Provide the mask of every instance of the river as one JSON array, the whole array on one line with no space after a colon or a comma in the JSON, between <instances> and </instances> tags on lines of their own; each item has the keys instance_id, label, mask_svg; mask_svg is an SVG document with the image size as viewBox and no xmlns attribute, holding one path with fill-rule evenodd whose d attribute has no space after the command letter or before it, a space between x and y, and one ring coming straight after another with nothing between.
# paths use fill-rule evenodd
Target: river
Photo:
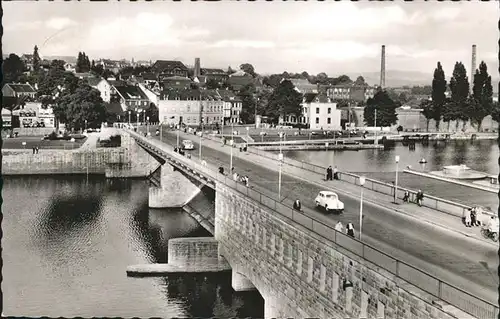
<instances>
[{"instance_id":1,"label":"river","mask_svg":"<svg viewBox=\"0 0 500 319\"><path fill-rule=\"evenodd\" d=\"M482 205L496 210L498 206L498 199L496 194L458 185L417 176L402 172L409 164L414 169L426 171L436 171L447 165L464 164L472 169L490 174L498 175L499 169L498 163L499 149L496 141L488 140L464 141L430 142L428 146L417 143L414 151L400 143L396 143L395 147L385 150L369 149L371 150L349 151L285 151L284 156L322 166L336 165L340 171L346 171L356 173L361 173L369 177L390 182L395 180L396 165L395 160L396 155L400 155L399 168L398 184L413 189L422 189L424 193L472 205ZM418 163L421 158L426 158L427 163L423 165Z\"/></svg>"},{"instance_id":2,"label":"river","mask_svg":"<svg viewBox=\"0 0 500 319\"><path fill-rule=\"evenodd\" d=\"M4 177L3 192L2 256L3 260L3 316L94 317L263 317L264 306L262 297L256 292L234 292L231 287L231 273L212 275L181 275L164 277L131 278L126 275L126 267L132 264L166 262L168 238L207 236L211 235L181 209L148 209L148 182L139 180L117 181L107 181L102 177L62 177ZM204 195L195 198L195 207L213 207L213 199Z\"/></svg>"}]
</instances>

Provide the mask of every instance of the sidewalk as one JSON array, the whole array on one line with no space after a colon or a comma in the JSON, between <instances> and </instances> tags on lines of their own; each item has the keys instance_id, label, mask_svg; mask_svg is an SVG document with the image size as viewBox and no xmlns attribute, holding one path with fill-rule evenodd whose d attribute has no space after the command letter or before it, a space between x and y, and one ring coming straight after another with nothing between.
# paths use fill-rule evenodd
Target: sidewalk
<instances>
[{"instance_id":1,"label":"sidewalk","mask_svg":"<svg viewBox=\"0 0 500 319\"><path fill-rule=\"evenodd\" d=\"M460 218L425 207L420 207L412 203L403 203L400 199L398 204L394 204L392 196L372 191L364 188L364 201L366 201L393 211L404 214L412 218L446 229L450 231L457 232L467 237L473 238L492 245L498 244L489 239L484 238L481 233L481 227L465 227ZM284 165L281 170L288 175L305 181L327 189L331 189L339 193L356 198L360 197L360 187L344 181L325 181L323 174L316 173L293 166ZM274 160L257 155L253 153L241 153L238 148L234 148L233 153L233 157L249 161L274 170L278 170L278 162ZM222 143L208 138L203 138L203 147L208 147L229 155L230 151L229 146L222 146ZM192 135L181 132L180 135L184 138L188 139Z\"/></svg>"}]
</instances>

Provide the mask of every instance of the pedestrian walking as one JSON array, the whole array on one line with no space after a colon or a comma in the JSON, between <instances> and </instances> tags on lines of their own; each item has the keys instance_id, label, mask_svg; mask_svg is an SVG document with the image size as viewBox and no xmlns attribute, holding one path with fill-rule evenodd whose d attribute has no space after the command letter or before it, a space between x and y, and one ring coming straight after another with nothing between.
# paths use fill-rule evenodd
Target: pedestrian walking
<instances>
[{"instance_id":1,"label":"pedestrian walking","mask_svg":"<svg viewBox=\"0 0 500 319\"><path fill-rule=\"evenodd\" d=\"M471 209L467 209L465 212L465 216L464 220L466 228L467 227L471 227Z\"/></svg>"},{"instance_id":2,"label":"pedestrian walking","mask_svg":"<svg viewBox=\"0 0 500 319\"><path fill-rule=\"evenodd\" d=\"M246 188L247 187L249 187L249 180L248 176L245 176L244 178Z\"/></svg>"},{"instance_id":3,"label":"pedestrian walking","mask_svg":"<svg viewBox=\"0 0 500 319\"><path fill-rule=\"evenodd\" d=\"M343 230L343 225L341 221L340 221L335 225L334 229L337 231L342 232Z\"/></svg>"},{"instance_id":4,"label":"pedestrian walking","mask_svg":"<svg viewBox=\"0 0 500 319\"><path fill-rule=\"evenodd\" d=\"M207 165L207 163L204 159L202 162L202 166L206 167Z\"/></svg>"},{"instance_id":5,"label":"pedestrian walking","mask_svg":"<svg viewBox=\"0 0 500 319\"><path fill-rule=\"evenodd\" d=\"M409 202L409 197L410 195L408 190L405 190L404 196L403 198L403 202Z\"/></svg>"},{"instance_id":6,"label":"pedestrian walking","mask_svg":"<svg viewBox=\"0 0 500 319\"><path fill-rule=\"evenodd\" d=\"M236 172L234 172L233 175L233 180L237 182L239 179L239 174Z\"/></svg>"},{"instance_id":7,"label":"pedestrian walking","mask_svg":"<svg viewBox=\"0 0 500 319\"><path fill-rule=\"evenodd\" d=\"M35 154L35 147L32 147L33 154Z\"/></svg>"},{"instance_id":8,"label":"pedestrian walking","mask_svg":"<svg viewBox=\"0 0 500 319\"><path fill-rule=\"evenodd\" d=\"M417 204L420 206L422 206L423 201L424 197L424 192L423 194L422 190L418 190L416 197L418 198L416 198L417 200Z\"/></svg>"},{"instance_id":9,"label":"pedestrian walking","mask_svg":"<svg viewBox=\"0 0 500 319\"><path fill-rule=\"evenodd\" d=\"M352 223L348 223L347 228L346 226L346 231L347 235L353 237L354 239L354 227Z\"/></svg>"},{"instance_id":10,"label":"pedestrian walking","mask_svg":"<svg viewBox=\"0 0 500 319\"><path fill-rule=\"evenodd\" d=\"M36 150L36 154L40 153L39 152L39 148L37 145L35 149Z\"/></svg>"},{"instance_id":11,"label":"pedestrian walking","mask_svg":"<svg viewBox=\"0 0 500 319\"><path fill-rule=\"evenodd\" d=\"M294 210L301 211L301 204L299 200L297 198L294 202L293 207Z\"/></svg>"},{"instance_id":12,"label":"pedestrian walking","mask_svg":"<svg viewBox=\"0 0 500 319\"><path fill-rule=\"evenodd\" d=\"M326 180L328 181L332 180L333 173L332 168L330 165L326 170Z\"/></svg>"},{"instance_id":13,"label":"pedestrian walking","mask_svg":"<svg viewBox=\"0 0 500 319\"><path fill-rule=\"evenodd\" d=\"M333 177L335 180L339 180L338 171L337 166L335 166L333 170Z\"/></svg>"},{"instance_id":14,"label":"pedestrian walking","mask_svg":"<svg viewBox=\"0 0 500 319\"><path fill-rule=\"evenodd\" d=\"M223 175L224 175L224 169L221 165L219 168L219 173Z\"/></svg>"}]
</instances>

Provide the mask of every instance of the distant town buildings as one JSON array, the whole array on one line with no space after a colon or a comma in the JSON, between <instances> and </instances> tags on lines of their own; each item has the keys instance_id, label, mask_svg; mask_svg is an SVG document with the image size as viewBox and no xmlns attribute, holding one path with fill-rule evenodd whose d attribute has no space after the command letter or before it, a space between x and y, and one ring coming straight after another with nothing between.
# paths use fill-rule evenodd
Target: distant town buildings
<instances>
[{"instance_id":1,"label":"distant town buildings","mask_svg":"<svg viewBox=\"0 0 500 319\"><path fill-rule=\"evenodd\" d=\"M158 105L160 121L169 124L177 124L181 122L189 126L210 125L221 125L224 123L239 123L242 105L240 100L235 95L228 92L215 90L187 89L181 90L166 90L161 93Z\"/></svg>"},{"instance_id":2,"label":"distant town buildings","mask_svg":"<svg viewBox=\"0 0 500 319\"><path fill-rule=\"evenodd\" d=\"M176 76L188 78L188 69L183 63L179 61L161 60L157 60L151 67L154 73L158 74L158 78L160 82L165 78Z\"/></svg>"}]
</instances>

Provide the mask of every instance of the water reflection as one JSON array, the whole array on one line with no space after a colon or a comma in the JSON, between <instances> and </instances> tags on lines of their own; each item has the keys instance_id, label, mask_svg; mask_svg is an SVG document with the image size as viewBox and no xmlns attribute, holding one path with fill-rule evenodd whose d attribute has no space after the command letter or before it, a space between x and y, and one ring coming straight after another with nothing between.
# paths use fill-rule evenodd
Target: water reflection
<instances>
[{"instance_id":1,"label":"water reflection","mask_svg":"<svg viewBox=\"0 0 500 319\"><path fill-rule=\"evenodd\" d=\"M189 305L186 311L195 317L218 317L220 318L245 317L248 313L253 312L255 317L260 318L264 318L264 300L257 291L233 293L231 286L231 278L229 274L214 274L204 275L200 274L192 275L174 276L168 276L167 287L169 296L183 302L184 304ZM248 298L252 302L243 302ZM196 287L193 291L192 287ZM261 311L254 311L258 309Z\"/></svg>"},{"instance_id":2,"label":"water reflection","mask_svg":"<svg viewBox=\"0 0 500 319\"><path fill-rule=\"evenodd\" d=\"M191 312L201 317L212 303L216 308L208 313L222 313L217 310L224 294L215 294L216 289L228 290L230 300L238 297L245 306L258 296L233 294L228 280L203 282L188 280L182 291L199 291L198 295L205 295L205 291L213 292L217 301L206 304L199 311L197 304L186 304L170 296L167 286L171 289L176 283L169 283L169 278L128 278L124 272L128 265L152 262L166 262L169 238L188 236L208 236L207 232L182 210L153 210L148 208L148 189L144 181L107 181L103 178L89 176L89 181L84 177L9 177L5 178L3 190L2 252L3 264L3 314L34 317L43 316L55 317L96 316L125 317L166 317L193 316ZM256 317L263 310L242 306L236 302L232 302L226 312ZM203 285L203 287L189 287L189 285Z\"/></svg>"}]
</instances>

